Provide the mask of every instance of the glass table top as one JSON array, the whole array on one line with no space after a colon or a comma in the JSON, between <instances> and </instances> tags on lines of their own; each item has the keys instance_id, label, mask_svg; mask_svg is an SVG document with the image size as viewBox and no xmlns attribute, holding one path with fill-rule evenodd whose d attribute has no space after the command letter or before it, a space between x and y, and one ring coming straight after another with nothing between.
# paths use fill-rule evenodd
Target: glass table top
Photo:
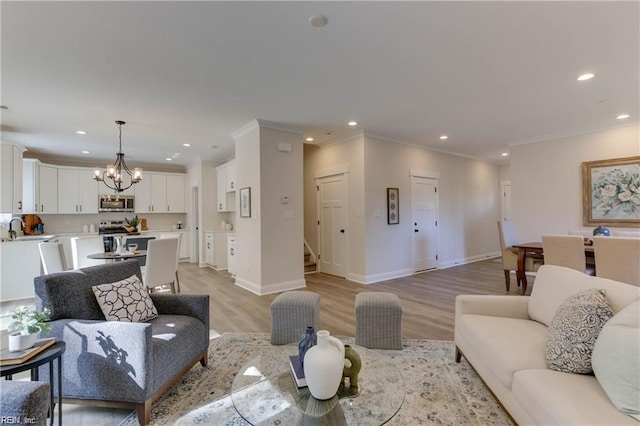
<instances>
[{"instance_id":1,"label":"glass table top","mask_svg":"<svg viewBox=\"0 0 640 426\"><path fill-rule=\"evenodd\" d=\"M290 373L289 356L298 354L297 344L281 346L256 347L256 356L241 367L232 384L232 401L239 414L252 425L380 425L385 423L397 413L403 403L406 392L404 380L390 357L380 350L373 350L358 346L351 345L361 358L362 368L359 374L359 389L341 386L336 396L329 400L323 401L313 399L307 387L297 388Z\"/></svg>"}]
</instances>

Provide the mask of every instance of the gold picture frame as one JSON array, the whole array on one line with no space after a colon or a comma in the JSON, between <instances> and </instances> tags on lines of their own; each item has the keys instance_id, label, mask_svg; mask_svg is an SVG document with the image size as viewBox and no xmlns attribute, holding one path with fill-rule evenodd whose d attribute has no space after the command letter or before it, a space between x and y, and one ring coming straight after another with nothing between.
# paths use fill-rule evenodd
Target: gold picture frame
<instances>
[{"instance_id":1,"label":"gold picture frame","mask_svg":"<svg viewBox=\"0 0 640 426\"><path fill-rule=\"evenodd\" d=\"M582 162L583 215L583 224L587 226L600 225L617 226L640 227L640 156L586 162Z\"/></svg>"}]
</instances>

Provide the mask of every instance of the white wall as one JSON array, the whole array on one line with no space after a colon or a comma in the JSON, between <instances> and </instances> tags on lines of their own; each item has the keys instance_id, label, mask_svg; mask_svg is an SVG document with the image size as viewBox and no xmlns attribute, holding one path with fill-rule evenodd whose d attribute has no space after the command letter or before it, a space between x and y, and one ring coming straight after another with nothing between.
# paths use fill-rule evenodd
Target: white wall
<instances>
[{"instance_id":1,"label":"white wall","mask_svg":"<svg viewBox=\"0 0 640 426\"><path fill-rule=\"evenodd\" d=\"M540 241L542 233L556 233L563 234L576 229L593 229L595 226L584 226L582 219L582 197L581 162L627 157L640 155L640 126L634 125L616 128L587 134L572 136L511 147L512 210L520 241ZM609 227L613 229L625 229Z\"/></svg>"},{"instance_id":2,"label":"white wall","mask_svg":"<svg viewBox=\"0 0 640 426\"><path fill-rule=\"evenodd\" d=\"M496 254L499 250L496 222L500 215L499 181L498 166L472 159L444 154L416 147L381 140L367 136L365 143L365 160L367 240L367 277L373 277L390 273L412 271L411 243L413 228L411 222L411 181L409 169L439 173L439 219L438 223L439 247L439 267L454 265ZM400 225L388 225L386 217L386 187L398 187L400 196ZM381 217L372 217L375 209L383 211Z\"/></svg>"},{"instance_id":3,"label":"white wall","mask_svg":"<svg viewBox=\"0 0 640 426\"><path fill-rule=\"evenodd\" d=\"M317 171L341 164L349 165L348 188L349 241L348 278L359 282L372 282L384 278L405 275L412 272L411 242L413 229L411 225L411 181L408 170L415 169L440 173L439 266L448 266L493 255L499 252L496 222L500 217L499 180L498 166L466 158L444 154L361 135L344 142L324 147L307 147L305 153L305 237L313 248L317 250L317 200L313 176ZM387 187L398 187L400 195L400 225L388 225L386 219L386 191ZM374 210L382 211L379 217L374 216Z\"/></svg>"},{"instance_id":4,"label":"white wall","mask_svg":"<svg viewBox=\"0 0 640 426\"><path fill-rule=\"evenodd\" d=\"M236 225L236 284L253 292L262 295L305 286L303 264L303 147L301 135L272 128L256 120L234 134L236 142L236 159L238 188L251 187L251 218L238 217ZM281 145L289 147L291 151L287 152L280 149ZM290 197L288 203L282 203L282 196Z\"/></svg>"}]
</instances>

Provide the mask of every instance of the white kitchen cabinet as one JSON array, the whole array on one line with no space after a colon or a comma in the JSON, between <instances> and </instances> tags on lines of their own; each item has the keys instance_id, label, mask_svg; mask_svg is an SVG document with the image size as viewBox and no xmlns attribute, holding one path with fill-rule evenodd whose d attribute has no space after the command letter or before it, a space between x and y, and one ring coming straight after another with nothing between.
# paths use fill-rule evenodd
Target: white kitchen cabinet
<instances>
[{"instance_id":1,"label":"white kitchen cabinet","mask_svg":"<svg viewBox=\"0 0 640 426\"><path fill-rule=\"evenodd\" d=\"M205 263L215 270L223 270L227 268L227 234L219 232L205 232Z\"/></svg>"},{"instance_id":2,"label":"white kitchen cabinet","mask_svg":"<svg viewBox=\"0 0 640 426\"><path fill-rule=\"evenodd\" d=\"M225 192L232 192L236 190L236 166L234 161L230 161L232 162L226 163L225 172Z\"/></svg>"},{"instance_id":3,"label":"white kitchen cabinet","mask_svg":"<svg viewBox=\"0 0 640 426\"><path fill-rule=\"evenodd\" d=\"M23 163L23 148L13 144L3 144L1 146L0 159L1 157L1 177L0 212L7 213L15 213L19 214L23 213L23 173L22 169Z\"/></svg>"},{"instance_id":4,"label":"white kitchen cabinet","mask_svg":"<svg viewBox=\"0 0 640 426\"><path fill-rule=\"evenodd\" d=\"M58 213L58 171L56 166L52 166L40 163L40 161L33 159L25 159L23 163L23 185L24 213L31 213L35 214L48 213Z\"/></svg>"},{"instance_id":5,"label":"white kitchen cabinet","mask_svg":"<svg viewBox=\"0 0 640 426\"><path fill-rule=\"evenodd\" d=\"M142 181L135 185L135 209L136 213L183 213L186 211L185 206L185 176L180 174L171 174L145 173L143 177Z\"/></svg>"},{"instance_id":6,"label":"white kitchen cabinet","mask_svg":"<svg viewBox=\"0 0 640 426\"><path fill-rule=\"evenodd\" d=\"M98 182L93 179L93 170L86 168L76 168L58 167L58 213L71 214L98 214L99 202Z\"/></svg>"},{"instance_id":7,"label":"white kitchen cabinet","mask_svg":"<svg viewBox=\"0 0 640 426\"><path fill-rule=\"evenodd\" d=\"M227 268L229 273L234 277L236 273L236 259L235 255L236 245L236 235L227 235Z\"/></svg>"},{"instance_id":8,"label":"white kitchen cabinet","mask_svg":"<svg viewBox=\"0 0 640 426\"><path fill-rule=\"evenodd\" d=\"M211 267L214 263L214 243L213 232L205 232L205 263Z\"/></svg>"},{"instance_id":9,"label":"white kitchen cabinet","mask_svg":"<svg viewBox=\"0 0 640 426\"><path fill-rule=\"evenodd\" d=\"M186 212L185 203L185 194L186 190L185 183L185 175L166 175L166 193L168 212L175 213L179 213Z\"/></svg>"},{"instance_id":10,"label":"white kitchen cabinet","mask_svg":"<svg viewBox=\"0 0 640 426\"><path fill-rule=\"evenodd\" d=\"M42 274L38 247L39 241L14 241L10 242L2 242L2 255L0 258L1 271L0 272L0 292L3 302L14 300L34 297L34 288L33 281L35 277Z\"/></svg>"},{"instance_id":11,"label":"white kitchen cabinet","mask_svg":"<svg viewBox=\"0 0 640 426\"><path fill-rule=\"evenodd\" d=\"M236 180L235 163L231 162L216 167L217 181L217 212L230 212L235 211L235 189L229 189L237 187Z\"/></svg>"},{"instance_id":12,"label":"white kitchen cabinet","mask_svg":"<svg viewBox=\"0 0 640 426\"><path fill-rule=\"evenodd\" d=\"M37 197L39 201L39 209L38 213L48 214L51 213L58 213L58 172L57 167L49 165L41 164L39 166L39 176L37 188ZM96 195L96 203L98 201Z\"/></svg>"}]
</instances>

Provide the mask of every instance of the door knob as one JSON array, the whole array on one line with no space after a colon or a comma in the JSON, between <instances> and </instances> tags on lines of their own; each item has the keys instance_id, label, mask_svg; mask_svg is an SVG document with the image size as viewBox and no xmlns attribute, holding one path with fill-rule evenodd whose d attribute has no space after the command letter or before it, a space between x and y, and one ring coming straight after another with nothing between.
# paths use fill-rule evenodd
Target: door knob
<instances>
[{"instance_id":1,"label":"door knob","mask_svg":"<svg viewBox=\"0 0 640 426\"><path fill-rule=\"evenodd\" d=\"M417 233L420 231L417 229L415 229L414 232Z\"/></svg>"},{"instance_id":2,"label":"door knob","mask_svg":"<svg viewBox=\"0 0 640 426\"><path fill-rule=\"evenodd\" d=\"M340 233L344 233L343 234L346 232L344 231L346 230L342 229L341 228Z\"/></svg>"}]
</instances>

